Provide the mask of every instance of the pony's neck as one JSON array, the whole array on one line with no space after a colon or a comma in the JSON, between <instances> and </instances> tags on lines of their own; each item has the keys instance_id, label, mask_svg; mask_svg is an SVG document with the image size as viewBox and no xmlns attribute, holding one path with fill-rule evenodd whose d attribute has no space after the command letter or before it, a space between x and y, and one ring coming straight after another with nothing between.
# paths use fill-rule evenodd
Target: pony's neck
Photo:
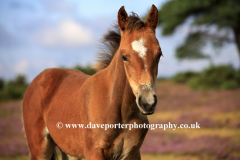
<instances>
[{"instance_id":1,"label":"pony's neck","mask_svg":"<svg viewBox=\"0 0 240 160\"><path fill-rule=\"evenodd\" d=\"M127 119L132 115L129 114L135 113L133 112L138 111L135 100L135 97L128 81L126 75L124 67L124 63L120 54L118 50L110 64L106 69L111 82L110 92L110 104L108 110L110 115L112 113L117 113L120 117L113 115L109 117L113 118L114 116L118 117L118 118L114 120L119 121L119 117L122 123L126 123Z\"/></svg>"}]
</instances>

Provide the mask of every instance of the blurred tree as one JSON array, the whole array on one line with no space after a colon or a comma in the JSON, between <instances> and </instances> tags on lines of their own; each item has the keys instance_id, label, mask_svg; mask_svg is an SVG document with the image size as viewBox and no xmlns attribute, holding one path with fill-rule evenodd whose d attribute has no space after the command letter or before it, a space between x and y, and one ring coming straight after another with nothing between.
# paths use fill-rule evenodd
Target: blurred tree
<instances>
[{"instance_id":1,"label":"blurred tree","mask_svg":"<svg viewBox=\"0 0 240 160\"><path fill-rule=\"evenodd\" d=\"M159 24L162 28L162 35L169 35L173 34L176 28L188 20L192 21L191 22L191 26L187 37L181 46L176 49L176 57L180 59L193 59L206 58L209 56L201 51L207 42L210 41L213 46L219 48L224 44L230 42L234 42L237 46L240 59L240 0L201 0L197 1L187 0L170 0L163 5L159 11ZM230 33L232 33L232 37Z\"/></svg>"}]
</instances>

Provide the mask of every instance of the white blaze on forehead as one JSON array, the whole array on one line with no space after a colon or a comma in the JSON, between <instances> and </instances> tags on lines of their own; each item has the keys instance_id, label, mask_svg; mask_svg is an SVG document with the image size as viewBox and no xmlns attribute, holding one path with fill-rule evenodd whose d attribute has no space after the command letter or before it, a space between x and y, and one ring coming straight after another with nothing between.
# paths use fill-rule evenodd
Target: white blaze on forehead
<instances>
[{"instance_id":1,"label":"white blaze on forehead","mask_svg":"<svg viewBox=\"0 0 240 160\"><path fill-rule=\"evenodd\" d=\"M147 49L144 45L144 44L146 40L141 37L139 40L137 40L133 41L131 45L132 45L133 50L134 50L139 53L139 56L143 58L144 58L145 54L146 56Z\"/></svg>"}]
</instances>

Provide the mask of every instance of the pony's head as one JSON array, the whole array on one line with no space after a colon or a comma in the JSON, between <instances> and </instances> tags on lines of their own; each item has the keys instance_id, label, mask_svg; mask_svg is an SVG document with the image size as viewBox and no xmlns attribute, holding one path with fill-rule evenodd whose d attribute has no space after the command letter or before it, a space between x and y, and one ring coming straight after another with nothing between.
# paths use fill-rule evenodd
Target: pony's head
<instances>
[{"instance_id":1,"label":"pony's head","mask_svg":"<svg viewBox=\"0 0 240 160\"><path fill-rule=\"evenodd\" d=\"M121 35L121 40L120 45L118 49L124 63L125 73L134 94L136 98L136 102L138 107L142 113L147 115L154 113L156 107L157 101L156 92L155 94L157 80L158 66L159 61L162 53L159 43L155 35L155 30L157 26L158 20L158 10L153 4L152 7L148 14L145 23L137 17L129 17L123 6L120 9L118 13L118 25L120 29Z\"/></svg>"}]
</instances>

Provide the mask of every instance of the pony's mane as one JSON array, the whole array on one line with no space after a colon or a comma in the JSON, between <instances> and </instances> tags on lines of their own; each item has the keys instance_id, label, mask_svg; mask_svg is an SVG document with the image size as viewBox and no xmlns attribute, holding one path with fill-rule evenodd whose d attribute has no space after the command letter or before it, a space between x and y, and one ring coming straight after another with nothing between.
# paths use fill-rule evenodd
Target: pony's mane
<instances>
[{"instance_id":1,"label":"pony's mane","mask_svg":"<svg viewBox=\"0 0 240 160\"><path fill-rule=\"evenodd\" d=\"M117 23L113 23L112 28L108 30L106 34L102 37L101 42L100 40L101 44L100 51L96 54L98 54L97 58L97 63L95 66L95 68L99 69L103 69L107 67L111 62L113 58L119 47L121 40L121 36L120 29ZM138 29L144 26L144 23L139 17L136 13L132 12L130 16L128 17L129 19L127 24L126 25L125 30L130 30L130 31Z\"/></svg>"}]
</instances>

